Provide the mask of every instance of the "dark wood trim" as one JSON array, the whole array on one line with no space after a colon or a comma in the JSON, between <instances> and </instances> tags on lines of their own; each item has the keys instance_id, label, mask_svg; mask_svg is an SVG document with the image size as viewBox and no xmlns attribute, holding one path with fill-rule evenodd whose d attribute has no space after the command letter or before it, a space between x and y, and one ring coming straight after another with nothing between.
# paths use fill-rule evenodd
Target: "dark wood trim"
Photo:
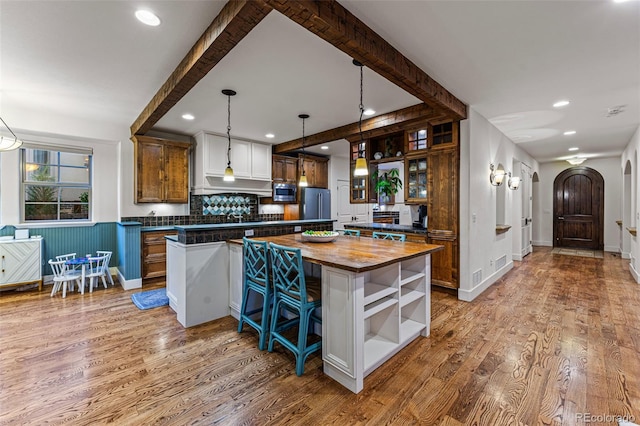
<instances>
[{"instance_id":1,"label":"dark wood trim","mask_svg":"<svg viewBox=\"0 0 640 426\"><path fill-rule=\"evenodd\" d=\"M441 117L441 113L435 112L432 108L425 104L419 104L363 120L362 125L363 137L366 139L404 130L406 126L411 125ZM325 143L342 139L346 139L351 142L359 140L359 125L357 121L353 123L311 135L305 137L305 147L309 147ZM273 154L280 154L295 151L302 148L302 139L298 138L293 140L274 145L273 150Z\"/></svg>"},{"instance_id":2,"label":"dark wood trim","mask_svg":"<svg viewBox=\"0 0 640 426\"><path fill-rule=\"evenodd\" d=\"M454 120L466 119L467 115L467 106L448 91L402 54L388 42L336 1L300 0L295 1L283 0L263 0L270 6L364 65L437 110L445 111L447 116Z\"/></svg>"},{"instance_id":3,"label":"dark wood trim","mask_svg":"<svg viewBox=\"0 0 640 426\"><path fill-rule=\"evenodd\" d=\"M186 94L272 10L261 1L241 0L230 0L187 54L147 105L132 125L130 129L132 135L146 133Z\"/></svg>"}]
</instances>

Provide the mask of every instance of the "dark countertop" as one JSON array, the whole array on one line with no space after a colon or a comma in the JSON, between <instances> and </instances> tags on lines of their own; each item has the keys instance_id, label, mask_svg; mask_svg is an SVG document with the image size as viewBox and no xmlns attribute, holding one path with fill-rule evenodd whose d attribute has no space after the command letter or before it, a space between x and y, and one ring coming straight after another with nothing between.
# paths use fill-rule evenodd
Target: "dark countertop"
<instances>
[{"instance_id":1,"label":"dark countertop","mask_svg":"<svg viewBox=\"0 0 640 426\"><path fill-rule=\"evenodd\" d=\"M267 221L232 223L208 224L184 225L177 225L173 227L176 230L187 232L205 230L230 229L235 228L250 228L274 226L282 226L301 225L313 223L322 223L335 222L335 220L329 219L313 219L309 220L299 220Z\"/></svg>"},{"instance_id":2,"label":"dark countertop","mask_svg":"<svg viewBox=\"0 0 640 426\"><path fill-rule=\"evenodd\" d=\"M175 226L171 225L166 225L168 226L157 226L141 227L141 232L145 232L164 231L175 231Z\"/></svg>"},{"instance_id":3,"label":"dark countertop","mask_svg":"<svg viewBox=\"0 0 640 426\"><path fill-rule=\"evenodd\" d=\"M426 235L428 231L427 229L414 228L410 225L404 225L381 223L356 223L352 224L350 223L343 226L347 229L368 229L372 230L395 231L405 233L415 234L422 235Z\"/></svg>"}]
</instances>

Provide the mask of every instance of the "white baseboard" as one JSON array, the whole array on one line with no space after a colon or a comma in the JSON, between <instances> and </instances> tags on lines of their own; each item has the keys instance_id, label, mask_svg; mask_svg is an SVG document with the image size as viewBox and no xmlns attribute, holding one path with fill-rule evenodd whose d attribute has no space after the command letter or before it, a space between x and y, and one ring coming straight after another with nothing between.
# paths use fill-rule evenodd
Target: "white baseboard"
<instances>
[{"instance_id":1,"label":"white baseboard","mask_svg":"<svg viewBox=\"0 0 640 426\"><path fill-rule=\"evenodd\" d=\"M126 280L119 270L115 270L117 271L117 280L121 285L124 290L129 290L138 289L142 288L142 278L139 278L130 280Z\"/></svg>"},{"instance_id":2,"label":"white baseboard","mask_svg":"<svg viewBox=\"0 0 640 426\"><path fill-rule=\"evenodd\" d=\"M548 246L552 247L553 246L552 241L538 240L540 241L532 241L532 245L537 246Z\"/></svg>"},{"instance_id":3,"label":"white baseboard","mask_svg":"<svg viewBox=\"0 0 640 426\"><path fill-rule=\"evenodd\" d=\"M618 246L609 246L605 245L604 247L604 251L607 252L619 253L620 251L620 247Z\"/></svg>"},{"instance_id":4,"label":"white baseboard","mask_svg":"<svg viewBox=\"0 0 640 426\"><path fill-rule=\"evenodd\" d=\"M521 254L522 253L514 253L516 254L512 254L512 260L518 261L522 261L523 257Z\"/></svg>"},{"instance_id":5,"label":"white baseboard","mask_svg":"<svg viewBox=\"0 0 640 426\"><path fill-rule=\"evenodd\" d=\"M510 270L513 268L513 262L508 262L505 266L488 277L475 287L470 290L458 289L458 296L459 300L467 301L469 302L473 300L493 284Z\"/></svg>"},{"instance_id":6,"label":"white baseboard","mask_svg":"<svg viewBox=\"0 0 640 426\"><path fill-rule=\"evenodd\" d=\"M636 282L636 283L640 283L640 275L636 269L634 268L633 263L630 262L629 265L629 270L631 274Z\"/></svg>"},{"instance_id":7,"label":"white baseboard","mask_svg":"<svg viewBox=\"0 0 640 426\"><path fill-rule=\"evenodd\" d=\"M630 252L621 252L621 258L624 259L630 259L631 257Z\"/></svg>"}]
</instances>

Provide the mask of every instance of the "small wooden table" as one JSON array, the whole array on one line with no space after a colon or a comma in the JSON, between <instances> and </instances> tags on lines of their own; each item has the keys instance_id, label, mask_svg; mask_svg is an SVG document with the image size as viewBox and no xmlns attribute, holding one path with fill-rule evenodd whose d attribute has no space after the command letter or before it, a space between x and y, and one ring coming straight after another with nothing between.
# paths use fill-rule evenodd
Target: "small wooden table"
<instances>
[{"instance_id":1,"label":"small wooden table","mask_svg":"<svg viewBox=\"0 0 640 426\"><path fill-rule=\"evenodd\" d=\"M363 390L363 378L420 335L428 336L430 332L430 254L443 248L442 246L413 242L400 242L363 237L339 236L336 241L328 243L303 242L300 234L289 234L284 236L262 237L254 239L301 249L303 260L321 266L322 286L322 331L324 372L356 394ZM231 280L233 285L242 274L241 262L241 250L230 250ZM229 240L230 245L242 244L242 240Z\"/></svg>"}]
</instances>

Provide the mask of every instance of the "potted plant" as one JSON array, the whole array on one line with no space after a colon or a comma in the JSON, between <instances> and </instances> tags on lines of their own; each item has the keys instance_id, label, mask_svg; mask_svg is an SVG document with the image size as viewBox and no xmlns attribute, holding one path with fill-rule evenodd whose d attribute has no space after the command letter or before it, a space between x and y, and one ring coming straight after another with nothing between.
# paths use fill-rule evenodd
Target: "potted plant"
<instances>
[{"instance_id":1,"label":"potted plant","mask_svg":"<svg viewBox=\"0 0 640 426\"><path fill-rule=\"evenodd\" d=\"M402 188L402 182L399 176L399 171L396 167L392 169L376 171L373 175L373 179L375 186L375 192L378 194L379 204L392 204L391 198Z\"/></svg>"}]
</instances>

